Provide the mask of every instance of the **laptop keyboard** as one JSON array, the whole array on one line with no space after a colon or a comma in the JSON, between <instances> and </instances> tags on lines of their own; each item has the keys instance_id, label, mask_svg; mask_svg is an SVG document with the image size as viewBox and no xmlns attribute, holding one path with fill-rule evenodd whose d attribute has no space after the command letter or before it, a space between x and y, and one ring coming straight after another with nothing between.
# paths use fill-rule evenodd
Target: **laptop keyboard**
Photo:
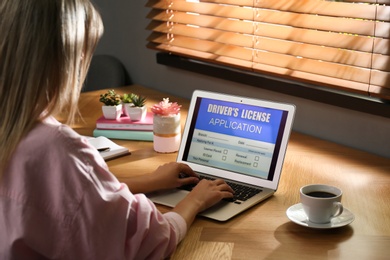
<instances>
[{"instance_id":1,"label":"laptop keyboard","mask_svg":"<svg viewBox=\"0 0 390 260\"><path fill-rule=\"evenodd\" d=\"M234 197L233 198L229 198L223 199L226 201L238 204L240 204L245 201L249 199L262 191L260 188L256 188L247 186L232 182L228 181L225 182L235 191ZM185 185L178 188L180 189L190 191L196 186L196 184L192 184L190 185ZM204 176L200 175L200 180L205 179L210 180L214 180L214 178Z\"/></svg>"}]
</instances>

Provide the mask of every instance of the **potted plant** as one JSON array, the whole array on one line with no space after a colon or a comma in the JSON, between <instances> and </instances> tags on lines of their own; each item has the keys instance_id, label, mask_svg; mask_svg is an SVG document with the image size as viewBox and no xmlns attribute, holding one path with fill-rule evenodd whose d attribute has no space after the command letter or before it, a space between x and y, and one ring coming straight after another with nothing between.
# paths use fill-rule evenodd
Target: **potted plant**
<instances>
[{"instance_id":1,"label":"potted plant","mask_svg":"<svg viewBox=\"0 0 390 260\"><path fill-rule=\"evenodd\" d=\"M131 98L133 94L131 94L133 93L129 94L126 93L122 95L123 114L126 114L124 115L129 116L127 111L129 106L130 107L133 106L132 100Z\"/></svg>"},{"instance_id":2,"label":"potted plant","mask_svg":"<svg viewBox=\"0 0 390 260\"><path fill-rule=\"evenodd\" d=\"M103 103L104 104L102 107L103 114L106 119L117 119L121 116L122 112L122 103L121 96L118 94L112 89L110 90L109 90L105 93L100 95L100 97L99 101Z\"/></svg>"},{"instance_id":3,"label":"potted plant","mask_svg":"<svg viewBox=\"0 0 390 260\"><path fill-rule=\"evenodd\" d=\"M151 109L154 115L153 120L153 139L154 151L162 153L169 153L178 151L180 145L181 135L181 131L180 110L181 106L176 102L170 102L168 98L163 98L163 100L157 104L153 105Z\"/></svg>"},{"instance_id":4,"label":"potted plant","mask_svg":"<svg viewBox=\"0 0 390 260\"><path fill-rule=\"evenodd\" d=\"M140 121L144 120L147 112L147 109L145 105L146 99L146 97L142 96L132 93L133 94L126 95L126 100L127 102L124 101L125 98L122 99L123 102L127 104L125 106L127 114L133 122L134 121Z\"/></svg>"}]
</instances>

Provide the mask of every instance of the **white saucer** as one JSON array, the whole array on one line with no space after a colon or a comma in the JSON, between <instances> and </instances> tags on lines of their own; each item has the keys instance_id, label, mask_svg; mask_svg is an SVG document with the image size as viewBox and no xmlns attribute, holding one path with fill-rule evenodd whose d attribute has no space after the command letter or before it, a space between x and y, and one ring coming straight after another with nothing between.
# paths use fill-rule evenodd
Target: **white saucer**
<instances>
[{"instance_id":1,"label":"white saucer","mask_svg":"<svg viewBox=\"0 0 390 260\"><path fill-rule=\"evenodd\" d=\"M333 218L330 223L319 224L310 222L307 218L307 217L304 211L301 203L298 203L288 208L286 212L287 215L290 220L297 224L311 228L324 229L328 229L341 227L349 224L353 222L354 218L354 214L344 207L343 212L340 216Z\"/></svg>"}]
</instances>

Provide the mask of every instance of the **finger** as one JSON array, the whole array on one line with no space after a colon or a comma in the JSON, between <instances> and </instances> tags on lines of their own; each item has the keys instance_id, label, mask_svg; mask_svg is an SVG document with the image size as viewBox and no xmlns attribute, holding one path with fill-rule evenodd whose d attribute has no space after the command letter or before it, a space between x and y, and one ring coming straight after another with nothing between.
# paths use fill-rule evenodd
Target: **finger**
<instances>
[{"instance_id":1,"label":"finger","mask_svg":"<svg viewBox=\"0 0 390 260\"><path fill-rule=\"evenodd\" d=\"M224 199L225 198L233 198L234 196L234 194L230 192L224 191L221 192L221 193Z\"/></svg>"},{"instance_id":2,"label":"finger","mask_svg":"<svg viewBox=\"0 0 390 260\"><path fill-rule=\"evenodd\" d=\"M194 177L199 178L199 176L186 164L182 163L178 163L179 167L180 173L182 173L190 177Z\"/></svg>"},{"instance_id":3,"label":"finger","mask_svg":"<svg viewBox=\"0 0 390 260\"><path fill-rule=\"evenodd\" d=\"M199 182L199 178L195 177L186 177L188 178L184 178L180 179L180 186L184 185L195 184Z\"/></svg>"},{"instance_id":4,"label":"finger","mask_svg":"<svg viewBox=\"0 0 390 260\"><path fill-rule=\"evenodd\" d=\"M233 189L227 184L225 183L226 184L219 185L221 191L227 192L231 192L229 193L233 194L235 193Z\"/></svg>"},{"instance_id":5,"label":"finger","mask_svg":"<svg viewBox=\"0 0 390 260\"><path fill-rule=\"evenodd\" d=\"M214 183L218 185L225 183L225 181L221 179L216 179L212 181L214 182Z\"/></svg>"},{"instance_id":6,"label":"finger","mask_svg":"<svg viewBox=\"0 0 390 260\"><path fill-rule=\"evenodd\" d=\"M234 193L234 191L229 184L225 183L227 182L222 179L217 179L215 180L217 185L220 185L224 187L224 189L233 193Z\"/></svg>"}]
</instances>

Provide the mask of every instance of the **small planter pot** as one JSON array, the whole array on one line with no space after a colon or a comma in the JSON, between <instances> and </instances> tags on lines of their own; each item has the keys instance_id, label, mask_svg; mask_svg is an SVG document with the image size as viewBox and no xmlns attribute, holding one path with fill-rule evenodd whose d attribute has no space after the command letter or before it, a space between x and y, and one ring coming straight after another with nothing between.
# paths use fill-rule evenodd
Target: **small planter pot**
<instances>
[{"instance_id":1,"label":"small planter pot","mask_svg":"<svg viewBox=\"0 0 390 260\"><path fill-rule=\"evenodd\" d=\"M141 121L145 119L147 111L147 109L145 106L141 107L135 107L130 105L132 104L126 104L125 108L126 108L127 115L129 116L132 121Z\"/></svg>"},{"instance_id":2,"label":"small planter pot","mask_svg":"<svg viewBox=\"0 0 390 260\"><path fill-rule=\"evenodd\" d=\"M128 110L128 107L132 107L134 105L131 103L122 103L122 108L123 106L122 110L123 110L122 114L128 117L129 117L127 110Z\"/></svg>"},{"instance_id":3,"label":"small planter pot","mask_svg":"<svg viewBox=\"0 0 390 260\"><path fill-rule=\"evenodd\" d=\"M107 105L102 106L103 116L107 119L113 119L113 120L117 119L121 116L122 112L122 104L115 106L105 106Z\"/></svg>"},{"instance_id":4,"label":"small planter pot","mask_svg":"<svg viewBox=\"0 0 390 260\"><path fill-rule=\"evenodd\" d=\"M161 153L172 153L178 151L180 145L181 137L181 128L180 113L176 115L163 116L155 114L153 118L153 143L155 151Z\"/></svg>"}]
</instances>

